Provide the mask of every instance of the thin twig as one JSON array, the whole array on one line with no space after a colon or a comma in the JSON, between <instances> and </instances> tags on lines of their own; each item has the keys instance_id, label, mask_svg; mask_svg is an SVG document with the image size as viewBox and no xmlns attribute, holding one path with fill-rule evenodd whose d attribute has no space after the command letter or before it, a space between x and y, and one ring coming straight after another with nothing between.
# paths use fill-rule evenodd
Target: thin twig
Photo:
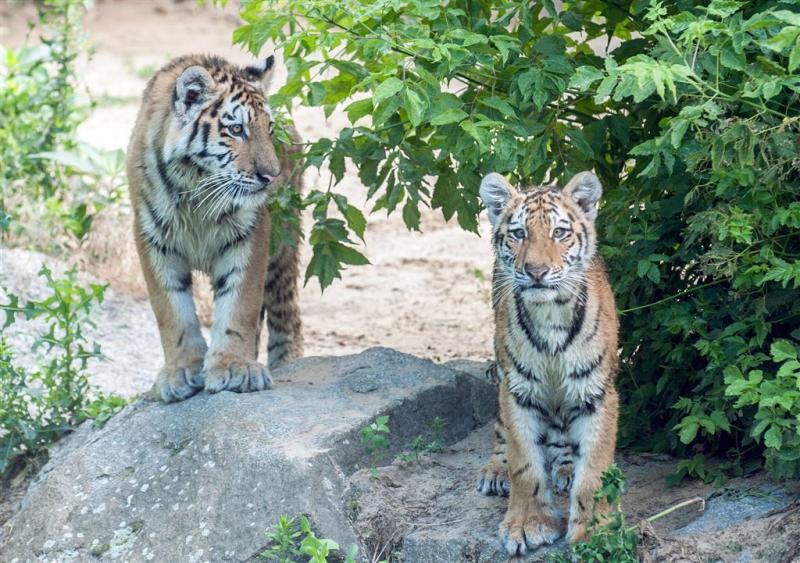
<instances>
[{"instance_id":1,"label":"thin twig","mask_svg":"<svg viewBox=\"0 0 800 563\"><path fill-rule=\"evenodd\" d=\"M725 279L721 279L715 281L697 285L654 302L639 306L634 307L627 309L618 311L619 316L635 311L655 306L680 297L701 289L720 284L729 280Z\"/></svg>"},{"instance_id":2,"label":"thin twig","mask_svg":"<svg viewBox=\"0 0 800 563\"><path fill-rule=\"evenodd\" d=\"M700 505L699 511L701 512L705 510L705 500L701 497L694 497L694 498L684 501L666 509L665 510L647 518L646 521L651 523L670 514L675 511L688 506L699 503ZM638 524L633 526L628 527L626 531L634 531L638 526Z\"/></svg>"}]
</instances>

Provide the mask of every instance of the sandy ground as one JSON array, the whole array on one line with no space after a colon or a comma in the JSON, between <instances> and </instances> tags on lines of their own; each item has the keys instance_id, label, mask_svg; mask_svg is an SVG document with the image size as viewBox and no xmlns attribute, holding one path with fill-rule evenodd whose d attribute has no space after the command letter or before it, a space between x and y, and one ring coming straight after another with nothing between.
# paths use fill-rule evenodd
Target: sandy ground
<instances>
[{"instance_id":1,"label":"sandy ground","mask_svg":"<svg viewBox=\"0 0 800 563\"><path fill-rule=\"evenodd\" d=\"M407 232L400 216L370 215L364 250L372 264L350 269L322 295L316 281L311 280L301 293L307 355L352 353L374 345L387 346L439 361L457 357L483 359L491 355L492 322L489 301L491 259L487 222L482 223L482 237L462 231L453 220L448 225L438 212L423 212L423 233ZM231 45L231 35L238 22L235 1L224 10L187 1L155 0L98 0L85 17L86 32L95 52L91 58L79 61L79 76L98 106L78 132L81 139L95 146L111 149L125 147L138 107L139 97L149 76L172 57L191 52L212 52L242 63L252 60L251 55ZM130 214L125 204L98 219L91 240L73 261L117 291L114 298L140 305L115 310L112 324L101 323L96 335L116 370L128 373L156 370L159 355L154 322L146 310L142 280L129 232ZM17 47L24 39L35 16L32 6L4 4L0 9L0 44ZM298 108L294 114L300 132L307 140L334 135L349 122L342 113L327 119L317 108ZM16 255L13 268L0 260L0 273L21 283L10 283L24 291L41 258ZM365 190L351 168L338 189L357 202L363 201ZM127 394L142 391L144 382L114 384L113 380L131 380L127 375L123 378L102 377L102 386ZM307 187L328 187L329 172L310 169L306 176ZM274 83L280 86L286 75L281 67ZM311 258L306 248L304 263Z\"/></svg>"},{"instance_id":2,"label":"sandy ground","mask_svg":"<svg viewBox=\"0 0 800 563\"><path fill-rule=\"evenodd\" d=\"M618 453L616 461L627 477L627 491L621 500L628 526L635 525L667 508L692 499L704 499L705 510L699 510L700 502L685 506L646 526L640 537L640 559L647 563L673 562L688 563L720 562L727 563L767 562L794 563L800 560L800 484L791 481L778 486L761 473L754 476L733 478L719 489L698 480L684 482L680 487L667 487L666 477L675 471L675 460L667 456L640 454L627 451ZM356 529L362 530L366 555L391 553L403 548L403 538L410 538L413 560L427 560L423 555L440 552L447 547L451 554L461 552L464 561L504 561L491 558L496 526L502 519L508 504L508 498L480 496L475 490L475 477L485 461L492 438L492 426L486 425L439 453L404 462L399 460L379 469L379 476L374 478L369 469L362 469L351 477L350 485ZM536 550L524 563L545 561L550 548ZM557 502L565 516L569 511L567 495L558 494ZM559 541L554 548L561 549L565 542Z\"/></svg>"}]
</instances>

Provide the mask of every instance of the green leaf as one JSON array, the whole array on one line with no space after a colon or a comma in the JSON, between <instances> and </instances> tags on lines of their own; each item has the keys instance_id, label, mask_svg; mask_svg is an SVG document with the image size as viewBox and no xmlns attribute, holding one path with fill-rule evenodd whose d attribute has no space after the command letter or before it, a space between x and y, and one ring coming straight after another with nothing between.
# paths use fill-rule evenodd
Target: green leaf
<instances>
[{"instance_id":1,"label":"green leaf","mask_svg":"<svg viewBox=\"0 0 800 563\"><path fill-rule=\"evenodd\" d=\"M684 444L689 444L693 442L699 429L699 424L696 422L690 422L682 425L679 435L680 441Z\"/></svg>"},{"instance_id":2,"label":"green leaf","mask_svg":"<svg viewBox=\"0 0 800 563\"><path fill-rule=\"evenodd\" d=\"M336 194L333 197L335 204L345 218L348 226L357 236L363 240L367 222L362 212L356 207L350 204L345 196Z\"/></svg>"},{"instance_id":3,"label":"green leaf","mask_svg":"<svg viewBox=\"0 0 800 563\"><path fill-rule=\"evenodd\" d=\"M639 260L637 263L637 277L644 278L647 274L651 265L651 263L647 260Z\"/></svg>"},{"instance_id":4,"label":"green leaf","mask_svg":"<svg viewBox=\"0 0 800 563\"><path fill-rule=\"evenodd\" d=\"M372 112L373 108L373 104L370 98L356 101L347 106L346 111L349 120L351 124L355 124L358 120Z\"/></svg>"},{"instance_id":5,"label":"green leaf","mask_svg":"<svg viewBox=\"0 0 800 563\"><path fill-rule=\"evenodd\" d=\"M796 42L790 53L789 57L789 61L788 68L789 72L794 72L800 65L800 36Z\"/></svg>"},{"instance_id":6,"label":"green leaf","mask_svg":"<svg viewBox=\"0 0 800 563\"><path fill-rule=\"evenodd\" d=\"M404 205L402 214L405 225L409 230L420 231L420 220L421 216L417 205L412 199L407 199Z\"/></svg>"},{"instance_id":7,"label":"green leaf","mask_svg":"<svg viewBox=\"0 0 800 563\"><path fill-rule=\"evenodd\" d=\"M794 26L800 27L800 13L792 12L788 10L776 10L769 13L779 20Z\"/></svg>"},{"instance_id":8,"label":"green leaf","mask_svg":"<svg viewBox=\"0 0 800 563\"><path fill-rule=\"evenodd\" d=\"M421 123L426 110L427 106L423 99L413 90L409 88L406 88L404 93L405 101L405 107L409 120L414 127L416 127Z\"/></svg>"},{"instance_id":9,"label":"green leaf","mask_svg":"<svg viewBox=\"0 0 800 563\"><path fill-rule=\"evenodd\" d=\"M512 171L517 167L517 155L518 145L517 141L513 135L507 132L504 132L499 135L495 144L494 155L494 171L500 173L504 173Z\"/></svg>"},{"instance_id":10,"label":"green leaf","mask_svg":"<svg viewBox=\"0 0 800 563\"><path fill-rule=\"evenodd\" d=\"M672 147L676 149L679 148L681 143L690 123L688 119L682 119L676 118L672 120L671 127L670 140Z\"/></svg>"},{"instance_id":11,"label":"green leaf","mask_svg":"<svg viewBox=\"0 0 800 563\"><path fill-rule=\"evenodd\" d=\"M457 108L450 108L434 115L431 119L430 123L434 126L440 126L452 123L459 122L468 117L468 114L462 110Z\"/></svg>"},{"instance_id":12,"label":"green leaf","mask_svg":"<svg viewBox=\"0 0 800 563\"><path fill-rule=\"evenodd\" d=\"M491 97L479 99L479 103L486 106L497 110L506 117L516 119L517 115L515 110L512 105L502 98L495 96L489 96Z\"/></svg>"},{"instance_id":13,"label":"green leaf","mask_svg":"<svg viewBox=\"0 0 800 563\"><path fill-rule=\"evenodd\" d=\"M778 340L773 342L770 348L770 352L772 357L775 362L782 362L788 360L797 360L797 348L793 344L786 340Z\"/></svg>"},{"instance_id":14,"label":"green leaf","mask_svg":"<svg viewBox=\"0 0 800 563\"><path fill-rule=\"evenodd\" d=\"M797 374L800 373L800 363L796 360L789 360L789 361L782 363L780 368L778 368L778 377L796 377Z\"/></svg>"},{"instance_id":15,"label":"green leaf","mask_svg":"<svg viewBox=\"0 0 800 563\"><path fill-rule=\"evenodd\" d=\"M800 34L800 27L788 26L784 28L777 34L767 39L765 43L766 46L774 51L781 52L794 44Z\"/></svg>"},{"instance_id":16,"label":"green leaf","mask_svg":"<svg viewBox=\"0 0 800 563\"><path fill-rule=\"evenodd\" d=\"M569 84L569 88L578 90L580 92L585 92L593 84L604 77L604 74L598 68L591 66L582 66L577 68L570 80Z\"/></svg>"},{"instance_id":17,"label":"green leaf","mask_svg":"<svg viewBox=\"0 0 800 563\"><path fill-rule=\"evenodd\" d=\"M778 426L773 424L767 431L764 435L764 445L768 448L779 450L782 445L782 431Z\"/></svg>"},{"instance_id":18,"label":"green leaf","mask_svg":"<svg viewBox=\"0 0 800 563\"><path fill-rule=\"evenodd\" d=\"M379 103L397 94L403 87L403 82L395 77L390 77L379 85L374 91L372 99L373 107L377 107Z\"/></svg>"},{"instance_id":19,"label":"green leaf","mask_svg":"<svg viewBox=\"0 0 800 563\"><path fill-rule=\"evenodd\" d=\"M339 262L350 265L366 265L370 263L368 259L363 254L352 247L339 244L336 247L336 256Z\"/></svg>"},{"instance_id":20,"label":"green leaf","mask_svg":"<svg viewBox=\"0 0 800 563\"><path fill-rule=\"evenodd\" d=\"M721 50L720 57L720 63L725 67L740 71L746 69L746 58L743 52L738 52L731 47L726 47Z\"/></svg>"},{"instance_id":21,"label":"green leaf","mask_svg":"<svg viewBox=\"0 0 800 563\"><path fill-rule=\"evenodd\" d=\"M485 129L477 125L471 121L464 121L460 123L460 128L464 131L478 143L479 147L483 150L488 150L489 146L489 132Z\"/></svg>"},{"instance_id":22,"label":"green leaf","mask_svg":"<svg viewBox=\"0 0 800 563\"><path fill-rule=\"evenodd\" d=\"M345 168L344 157L344 152L335 149L330 155L329 168L337 183L341 181L344 175Z\"/></svg>"}]
</instances>

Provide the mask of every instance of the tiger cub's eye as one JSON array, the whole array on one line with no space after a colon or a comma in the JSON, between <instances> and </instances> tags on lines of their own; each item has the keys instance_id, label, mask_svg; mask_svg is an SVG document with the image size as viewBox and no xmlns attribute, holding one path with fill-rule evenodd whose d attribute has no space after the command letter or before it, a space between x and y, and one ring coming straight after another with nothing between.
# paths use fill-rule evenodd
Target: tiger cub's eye
<instances>
[{"instance_id":1,"label":"tiger cub's eye","mask_svg":"<svg viewBox=\"0 0 800 563\"><path fill-rule=\"evenodd\" d=\"M569 231L568 229L558 227L560 228L555 228L553 231L553 237L557 239L563 238Z\"/></svg>"},{"instance_id":2,"label":"tiger cub's eye","mask_svg":"<svg viewBox=\"0 0 800 563\"><path fill-rule=\"evenodd\" d=\"M243 132L243 126L240 124L235 124L228 127L230 133L237 136L241 136Z\"/></svg>"},{"instance_id":3,"label":"tiger cub's eye","mask_svg":"<svg viewBox=\"0 0 800 563\"><path fill-rule=\"evenodd\" d=\"M515 239L520 240L524 238L525 238L525 231L522 229L516 228L518 229L513 229L509 230L509 234Z\"/></svg>"}]
</instances>

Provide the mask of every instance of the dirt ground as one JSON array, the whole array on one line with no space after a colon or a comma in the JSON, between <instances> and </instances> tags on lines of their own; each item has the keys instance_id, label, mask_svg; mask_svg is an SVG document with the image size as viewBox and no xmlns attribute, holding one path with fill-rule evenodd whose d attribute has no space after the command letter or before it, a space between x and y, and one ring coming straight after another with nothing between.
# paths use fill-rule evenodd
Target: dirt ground
<instances>
[{"instance_id":1,"label":"dirt ground","mask_svg":"<svg viewBox=\"0 0 800 563\"><path fill-rule=\"evenodd\" d=\"M458 357L484 359L491 355L492 320L489 299L491 259L487 222L482 223L482 237L462 231L454 221L446 223L439 212L423 212L422 233L408 232L400 216L370 215L364 250L372 265L350 269L322 295L315 279L301 290L307 355L348 354L379 344L439 361ZM125 148L147 78L172 57L191 52L217 53L237 62L250 62L253 56L231 45L231 35L238 22L235 0L225 10L189 1L157 0L97 0L83 22L95 54L79 61L79 75L97 107L79 131L80 139L103 149ZM99 218L87 244L72 260L120 293L145 302L143 284L130 233L130 212L126 202ZM30 5L4 2L0 9L0 44L14 47L22 43L36 14ZM308 140L334 135L349 122L341 112L328 119L317 108L298 108L293 114L301 134ZM351 168L338 188L355 202L363 202L365 190ZM329 172L310 169L306 175L307 187L328 187ZM97 337L102 346L105 340L119 344L114 336L101 330ZM274 84L280 86L286 75L280 64ZM139 319L138 313L126 335L134 337ZM208 316L207 291L203 291L202 310ZM139 338L127 338L128 346L136 346ZM120 392L131 393L130 386L121 385ZM306 247L304 263L311 257ZM154 323L149 323L145 330L154 330ZM39 264L29 265L34 272Z\"/></svg>"},{"instance_id":2,"label":"dirt ground","mask_svg":"<svg viewBox=\"0 0 800 563\"><path fill-rule=\"evenodd\" d=\"M796 563L800 557L800 483L785 483L779 486L768 480L764 474L732 479L719 489L697 480L684 482L680 487L668 487L665 478L675 470L675 460L667 456L619 452L616 459L627 478L627 490L622 499L627 525L633 526L668 508L692 499L703 498L705 510L698 510L700 503L692 504L644 526L644 533L640 532L639 555L644 563L667 562L695 563L718 562L730 563L765 562ZM421 456L418 460L394 462L380 469L377 479L365 468L351 477L351 495L356 529L365 531L362 538L368 556L375 562L388 553L402 554L417 562L432 553L460 553L464 561L503 561L507 558L495 538L497 526L502 519L508 504L508 498L482 496L475 491L476 478L489 453L487 446L492 441L492 428L488 424L439 453ZM565 545L560 540L554 547L536 550L525 563L546 561L548 553ZM564 514L568 514L568 501L563 494L556 499ZM522 559L508 559L520 563Z\"/></svg>"}]
</instances>

